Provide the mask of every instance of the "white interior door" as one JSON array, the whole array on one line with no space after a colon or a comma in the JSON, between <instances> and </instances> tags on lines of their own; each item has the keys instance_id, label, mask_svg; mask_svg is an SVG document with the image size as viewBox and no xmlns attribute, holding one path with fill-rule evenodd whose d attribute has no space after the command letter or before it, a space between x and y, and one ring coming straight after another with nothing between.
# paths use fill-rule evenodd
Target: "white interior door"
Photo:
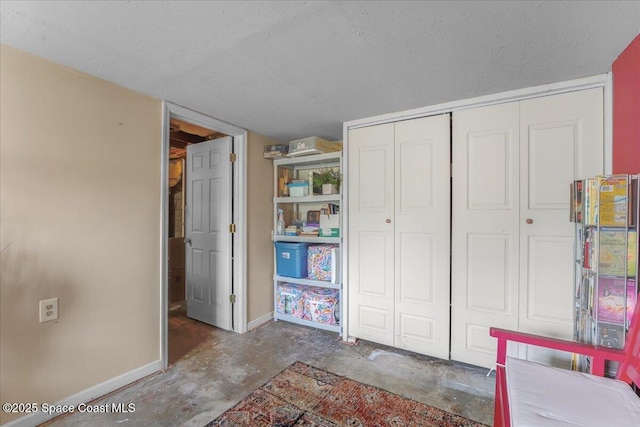
<instances>
[{"instance_id":1,"label":"white interior door","mask_svg":"<svg viewBox=\"0 0 640 427\"><path fill-rule=\"evenodd\" d=\"M573 338L574 228L569 219L569 201L568 190L570 182L603 173L603 92L601 88L586 90L522 101L520 107L521 156L520 161L520 256L523 261L520 268L520 288L519 331L567 339ZM527 359L570 368L570 355L529 346L522 346L521 351Z\"/></svg>"},{"instance_id":2,"label":"white interior door","mask_svg":"<svg viewBox=\"0 0 640 427\"><path fill-rule=\"evenodd\" d=\"M450 247L450 114L395 122L395 208L394 212L395 256L395 346L420 353L445 359L449 359Z\"/></svg>"},{"instance_id":3,"label":"white interior door","mask_svg":"<svg viewBox=\"0 0 640 427\"><path fill-rule=\"evenodd\" d=\"M232 201L231 186L232 172L230 158L232 147L231 136L187 146L187 194L185 211L186 219L186 271L187 313L188 317L228 330L232 329L232 313L230 299L232 288L231 263L232 255L230 225L232 221Z\"/></svg>"},{"instance_id":4,"label":"white interior door","mask_svg":"<svg viewBox=\"0 0 640 427\"><path fill-rule=\"evenodd\" d=\"M348 231L349 241L348 289L349 295L349 335L392 346L394 342L394 198L394 123L349 130L349 227Z\"/></svg>"},{"instance_id":5,"label":"white interior door","mask_svg":"<svg viewBox=\"0 0 640 427\"><path fill-rule=\"evenodd\" d=\"M489 327L493 326L518 330L519 208L519 102L514 102L460 111L453 114L452 264L451 359L480 366L491 367L495 364L496 342L489 335Z\"/></svg>"}]
</instances>

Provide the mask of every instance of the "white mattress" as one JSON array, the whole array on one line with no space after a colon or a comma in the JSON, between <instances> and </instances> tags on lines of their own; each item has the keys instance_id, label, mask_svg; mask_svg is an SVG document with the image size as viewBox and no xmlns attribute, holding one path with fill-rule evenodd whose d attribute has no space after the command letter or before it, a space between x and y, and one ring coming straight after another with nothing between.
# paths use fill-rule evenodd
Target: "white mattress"
<instances>
[{"instance_id":1,"label":"white mattress","mask_svg":"<svg viewBox=\"0 0 640 427\"><path fill-rule=\"evenodd\" d=\"M512 425L514 427L529 426L534 427L560 426L603 427L609 426L622 427L631 427L640 426L640 399L627 383L613 379L600 377L578 372L549 367L520 359L508 358L506 365L506 374Z\"/></svg>"}]
</instances>

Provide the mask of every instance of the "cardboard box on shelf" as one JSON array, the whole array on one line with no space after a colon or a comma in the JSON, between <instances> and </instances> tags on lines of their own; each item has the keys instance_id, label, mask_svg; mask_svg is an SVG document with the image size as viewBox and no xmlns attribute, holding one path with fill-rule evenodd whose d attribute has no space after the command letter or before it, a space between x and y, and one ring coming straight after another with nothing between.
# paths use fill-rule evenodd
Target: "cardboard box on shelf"
<instances>
[{"instance_id":1,"label":"cardboard box on shelf","mask_svg":"<svg viewBox=\"0 0 640 427\"><path fill-rule=\"evenodd\" d=\"M320 237L340 237L340 214L320 214Z\"/></svg>"},{"instance_id":2,"label":"cardboard box on shelf","mask_svg":"<svg viewBox=\"0 0 640 427\"><path fill-rule=\"evenodd\" d=\"M317 137L313 136L296 140L294 140L289 142L289 148L288 157L308 155L325 153L337 151L342 151L342 141L330 141Z\"/></svg>"},{"instance_id":3,"label":"cardboard box on shelf","mask_svg":"<svg viewBox=\"0 0 640 427\"><path fill-rule=\"evenodd\" d=\"M278 144L276 145L268 145L264 146L264 150L263 157L266 159L272 159L277 158L286 157L289 150L289 144Z\"/></svg>"},{"instance_id":4,"label":"cardboard box on shelf","mask_svg":"<svg viewBox=\"0 0 640 427\"><path fill-rule=\"evenodd\" d=\"M319 232L319 236L322 237L339 237L340 235L340 229L338 228L321 228Z\"/></svg>"},{"instance_id":5,"label":"cardboard box on shelf","mask_svg":"<svg viewBox=\"0 0 640 427\"><path fill-rule=\"evenodd\" d=\"M320 227L321 229L328 228L339 228L340 226L340 215L338 214L320 214Z\"/></svg>"}]
</instances>

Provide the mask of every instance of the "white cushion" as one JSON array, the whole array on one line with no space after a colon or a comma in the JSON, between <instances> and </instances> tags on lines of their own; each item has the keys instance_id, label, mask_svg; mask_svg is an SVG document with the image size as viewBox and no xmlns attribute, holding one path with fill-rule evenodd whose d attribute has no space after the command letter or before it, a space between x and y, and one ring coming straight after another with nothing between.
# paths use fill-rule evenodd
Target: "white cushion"
<instances>
[{"instance_id":1,"label":"white cushion","mask_svg":"<svg viewBox=\"0 0 640 427\"><path fill-rule=\"evenodd\" d=\"M507 358L506 373L509 403L513 427L529 426L533 427L560 426L586 426L601 427L606 426L627 427L640 426L640 399L628 384L614 379L600 377L578 372L544 366L536 363L514 358Z\"/></svg>"}]
</instances>

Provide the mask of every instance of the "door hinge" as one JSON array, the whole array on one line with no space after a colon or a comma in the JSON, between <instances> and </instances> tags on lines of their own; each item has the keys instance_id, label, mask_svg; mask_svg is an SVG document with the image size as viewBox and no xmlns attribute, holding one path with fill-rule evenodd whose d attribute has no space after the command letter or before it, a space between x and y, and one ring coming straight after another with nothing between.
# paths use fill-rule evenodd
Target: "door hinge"
<instances>
[{"instance_id":1,"label":"door hinge","mask_svg":"<svg viewBox=\"0 0 640 427\"><path fill-rule=\"evenodd\" d=\"M230 229L230 233L235 233L236 231L236 225L233 223L231 223L229 229Z\"/></svg>"},{"instance_id":2,"label":"door hinge","mask_svg":"<svg viewBox=\"0 0 640 427\"><path fill-rule=\"evenodd\" d=\"M231 304L235 304L236 302L236 296L235 294L231 294L229 299Z\"/></svg>"},{"instance_id":3,"label":"door hinge","mask_svg":"<svg viewBox=\"0 0 640 427\"><path fill-rule=\"evenodd\" d=\"M233 152L229 154L229 160L231 163L235 163L236 161L236 153L233 153Z\"/></svg>"}]
</instances>

